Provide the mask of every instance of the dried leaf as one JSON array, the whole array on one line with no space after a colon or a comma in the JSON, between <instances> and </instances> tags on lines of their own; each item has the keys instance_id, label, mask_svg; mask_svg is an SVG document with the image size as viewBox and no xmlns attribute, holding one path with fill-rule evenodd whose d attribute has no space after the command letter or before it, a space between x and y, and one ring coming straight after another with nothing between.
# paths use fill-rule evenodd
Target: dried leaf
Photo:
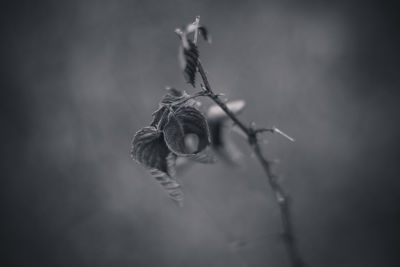
<instances>
[{"instance_id":1,"label":"dried leaf","mask_svg":"<svg viewBox=\"0 0 400 267\"><path fill-rule=\"evenodd\" d=\"M164 137L168 147L171 151L180 156L188 156L196 154L206 148L210 143L210 138L208 125L206 120L204 116L196 108L187 106L188 107L182 107L171 113L169 115L168 121L164 128ZM185 142L185 136L189 134L197 135L198 139L198 144L196 149L188 148Z\"/></svg>"},{"instance_id":2,"label":"dried leaf","mask_svg":"<svg viewBox=\"0 0 400 267\"><path fill-rule=\"evenodd\" d=\"M180 188L180 186L175 177L175 167L176 155L170 152L164 140L163 133L152 126L148 127L144 127L136 133L133 140L132 157L137 161L149 169L151 174L163 187L167 192L171 198L180 203L183 198L183 194Z\"/></svg>"},{"instance_id":3,"label":"dried leaf","mask_svg":"<svg viewBox=\"0 0 400 267\"><path fill-rule=\"evenodd\" d=\"M195 78L197 70L199 54L197 47L191 40L187 39L188 44L188 48L182 45L180 47L178 56L180 65L181 69L182 68L185 80L189 83L194 87L195 82Z\"/></svg>"},{"instance_id":4,"label":"dried leaf","mask_svg":"<svg viewBox=\"0 0 400 267\"><path fill-rule=\"evenodd\" d=\"M136 133L133 140L132 157L137 161L149 168L155 168L162 171L166 172L167 170L165 158L167 157L170 152L165 142L163 137L163 133L152 126L142 128Z\"/></svg>"},{"instance_id":5,"label":"dried leaf","mask_svg":"<svg viewBox=\"0 0 400 267\"><path fill-rule=\"evenodd\" d=\"M151 126L155 127L159 130L163 130L163 128L168 120L168 117L170 110L168 106L175 105L170 108L176 109L182 106L199 106L199 102L194 99L190 98L191 96L184 91L181 91L172 87L167 87L166 89L169 93L165 94L160 102L159 107L152 115L153 118L150 124Z\"/></svg>"},{"instance_id":6,"label":"dried leaf","mask_svg":"<svg viewBox=\"0 0 400 267\"><path fill-rule=\"evenodd\" d=\"M165 160L166 160L167 166L167 172L164 172L160 170L152 168L150 171L151 175L156 179L168 194L170 198L177 202L180 206L182 206L184 195L180 185L177 181L176 179L175 168L176 157L177 156L172 153L170 153Z\"/></svg>"},{"instance_id":7,"label":"dried leaf","mask_svg":"<svg viewBox=\"0 0 400 267\"><path fill-rule=\"evenodd\" d=\"M198 30L200 34L203 38L203 39L209 43L213 42L212 41L211 37L206 27L202 26L200 26L199 25Z\"/></svg>"}]
</instances>

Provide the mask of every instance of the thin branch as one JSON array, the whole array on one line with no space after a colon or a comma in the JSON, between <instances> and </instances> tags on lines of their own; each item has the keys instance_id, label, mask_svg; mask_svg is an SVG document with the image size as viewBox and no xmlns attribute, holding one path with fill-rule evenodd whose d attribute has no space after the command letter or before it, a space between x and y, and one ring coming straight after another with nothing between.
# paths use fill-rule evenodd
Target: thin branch
<instances>
[{"instance_id":1,"label":"thin branch","mask_svg":"<svg viewBox=\"0 0 400 267\"><path fill-rule=\"evenodd\" d=\"M255 133L261 133L266 132L277 133L284 137L293 142L295 142L295 139L290 136L282 131L275 127L271 128L259 128L255 130Z\"/></svg>"},{"instance_id":2,"label":"thin branch","mask_svg":"<svg viewBox=\"0 0 400 267\"><path fill-rule=\"evenodd\" d=\"M257 137L257 133L269 131L273 132L277 132L286 137L290 140L294 141L294 139L275 128L269 129L263 128L258 130L251 127L246 127L244 123L240 121L234 113L228 109L227 105L220 99L218 95L214 93L210 85L203 67L199 59L198 64L198 71L202 78L204 85L203 89L208 93L207 96L211 98L230 118L247 136L249 144L253 150L257 158L261 164L268 179L269 184L274 192L276 200L279 206L281 217L283 232L283 238L291 263L293 267L304 267L304 264L297 246L291 218L290 205L289 197L288 196L278 182L276 175L275 176L271 169L271 162L266 159L262 153L259 142Z\"/></svg>"},{"instance_id":3,"label":"thin branch","mask_svg":"<svg viewBox=\"0 0 400 267\"><path fill-rule=\"evenodd\" d=\"M243 124L235 115L231 110L229 110L225 103L220 99L218 95L213 92L210 85L205 72L199 58L198 63L198 70L202 78L204 85L205 91L209 92L209 96L217 105L221 107L221 108L232 120L236 125L248 135L250 134L250 129Z\"/></svg>"}]
</instances>

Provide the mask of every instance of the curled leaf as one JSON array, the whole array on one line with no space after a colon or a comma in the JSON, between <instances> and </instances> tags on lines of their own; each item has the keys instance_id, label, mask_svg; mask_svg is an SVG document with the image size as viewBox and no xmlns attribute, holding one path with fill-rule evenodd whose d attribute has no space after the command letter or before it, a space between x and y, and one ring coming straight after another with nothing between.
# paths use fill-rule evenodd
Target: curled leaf
<instances>
[{"instance_id":1,"label":"curled leaf","mask_svg":"<svg viewBox=\"0 0 400 267\"><path fill-rule=\"evenodd\" d=\"M211 37L206 27L202 26L200 26L199 25L198 30L200 34L203 38L203 39L209 43L213 42L212 41Z\"/></svg>"},{"instance_id":2,"label":"curled leaf","mask_svg":"<svg viewBox=\"0 0 400 267\"><path fill-rule=\"evenodd\" d=\"M182 106L191 106L195 107L200 105L200 103L192 98L191 96L184 91L181 91L172 87L168 87L165 89L169 92L164 95L160 102L159 107L152 115L153 118L150 124L151 126L155 127L159 130L163 130L163 128L168 120L168 116L170 112L169 105L172 109L176 109Z\"/></svg>"},{"instance_id":3,"label":"curled leaf","mask_svg":"<svg viewBox=\"0 0 400 267\"><path fill-rule=\"evenodd\" d=\"M135 160L149 168L155 168L162 171L166 172L167 168L165 159L170 152L165 142L163 137L163 133L152 126L142 128L136 133L133 140L132 156Z\"/></svg>"},{"instance_id":4,"label":"curled leaf","mask_svg":"<svg viewBox=\"0 0 400 267\"><path fill-rule=\"evenodd\" d=\"M162 171L154 168L150 169L151 174L160 184L168 194L170 198L177 202L181 207L184 196L180 184L176 181L175 169L176 155L170 153L166 158L167 168L167 172Z\"/></svg>"},{"instance_id":5,"label":"curled leaf","mask_svg":"<svg viewBox=\"0 0 400 267\"><path fill-rule=\"evenodd\" d=\"M197 47L191 40L187 39L186 40L187 46L186 48L184 44L184 42L180 47L178 56L179 60L180 66L183 71L184 76L185 80L189 83L194 87L196 74L197 70L199 54ZM185 34L182 38L187 38Z\"/></svg>"},{"instance_id":6,"label":"curled leaf","mask_svg":"<svg viewBox=\"0 0 400 267\"><path fill-rule=\"evenodd\" d=\"M210 138L208 125L206 120L204 116L197 109L193 107L188 106L186 107L182 107L171 113L169 115L168 121L164 128L164 137L167 145L171 151L180 156L188 156L196 154L206 148L210 143ZM190 134L196 135L198 139L197 144L196 142L197 147L193 147L188 146L187 139L185 143L185 137Z\"/></svg>"},{"instance_id":7,"label":"curled leaf","mask_svg":"<svg viewBox=\"0 0 400 267\"><path fill-rule=\"evenodd\" d=\"M172 153L170 151L164 141L163 133L152 126L142 128L136 133L133 140L132 157L137 161L149 169L151 174L162 186L166 191L170 197L179 203L181 203L183 196L180 186L175 177L175 166L176 156Z\"/></svg>"}]
</instances>

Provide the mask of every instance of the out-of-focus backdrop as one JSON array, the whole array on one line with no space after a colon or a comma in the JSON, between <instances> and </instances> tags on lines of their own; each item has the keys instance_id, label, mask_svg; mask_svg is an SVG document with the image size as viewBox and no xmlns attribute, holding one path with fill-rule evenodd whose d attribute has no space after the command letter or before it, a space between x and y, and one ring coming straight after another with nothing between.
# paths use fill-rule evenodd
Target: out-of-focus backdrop
<instances>
[{"instance_id":1,"label":"out-of-focus backdrop","mask_svg":"<svg viewBox=\"0 0 400 267\"><path fill-rule=\"evenodd\" d=\"M226 94L229 99L245 99L247 108L241 117L248 122L255 121L261 126L277 126L297 139L293 144L278 136L266 136L265 154L281 161L275 168L293 199L293 217L301 251L308 266L398 266L400 182L398 162L400 129L398 125L399 56L398 9L391 3L347 1L35 1L7 2L0 3L1 39L1 135L2 142L1 175L1 266L290 266L279 234L281 230L279 212L262 170L241 138L233 134L243 152L243 163L237 168L227 167L221 163L208 166L196 165L178 174L183 183L186 196L184 209L177 209L143 167L132 161L129 154L133 133L148 124L166 85L194 92L184 81L177 62L178 39L173 30L200 15L213 37L213 45L200 44L201 57L215 91Z\"/></svg>"}]
</instances>

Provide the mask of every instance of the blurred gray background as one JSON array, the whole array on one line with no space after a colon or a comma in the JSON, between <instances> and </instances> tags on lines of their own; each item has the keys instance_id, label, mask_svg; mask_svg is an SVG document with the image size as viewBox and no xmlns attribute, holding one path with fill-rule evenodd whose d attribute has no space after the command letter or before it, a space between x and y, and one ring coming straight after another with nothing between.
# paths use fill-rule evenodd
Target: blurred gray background
<instances>
[{"instance_id":1,"label":"blurred gray background","mask_svg":"<svg viewBox=\"0 0 400 267\"><path fill-rule=\"evenodd\" d=\"M177 209L143 167L132 161L129 154L133 133L148 124L166 85L194 92L184 81L177 62L178 40L173 30L200 15L213 36L213 45L200 44L201 57L214 90L226 94L229 99L244 99L248 106L241 118L269 127L274 125L296 137L294 144L278 136L266 136L268 141L264 148L267 156L281 160L275 169L293 199L293 217L301 251L309 266L399 266L399 166L398 90L399 86L399 40L396 7L388 2L321 1L181 1L1 1L1 137L2 141L1 178L1 266L290 266L279 234L281 230L279 212L263 173L242 139L233 134L233 138L243 150L244 162L239 168L230 168L221 163L209 166L197 165L179 174L186 194L185 208Z\"/></svg>"}]
</instances>

